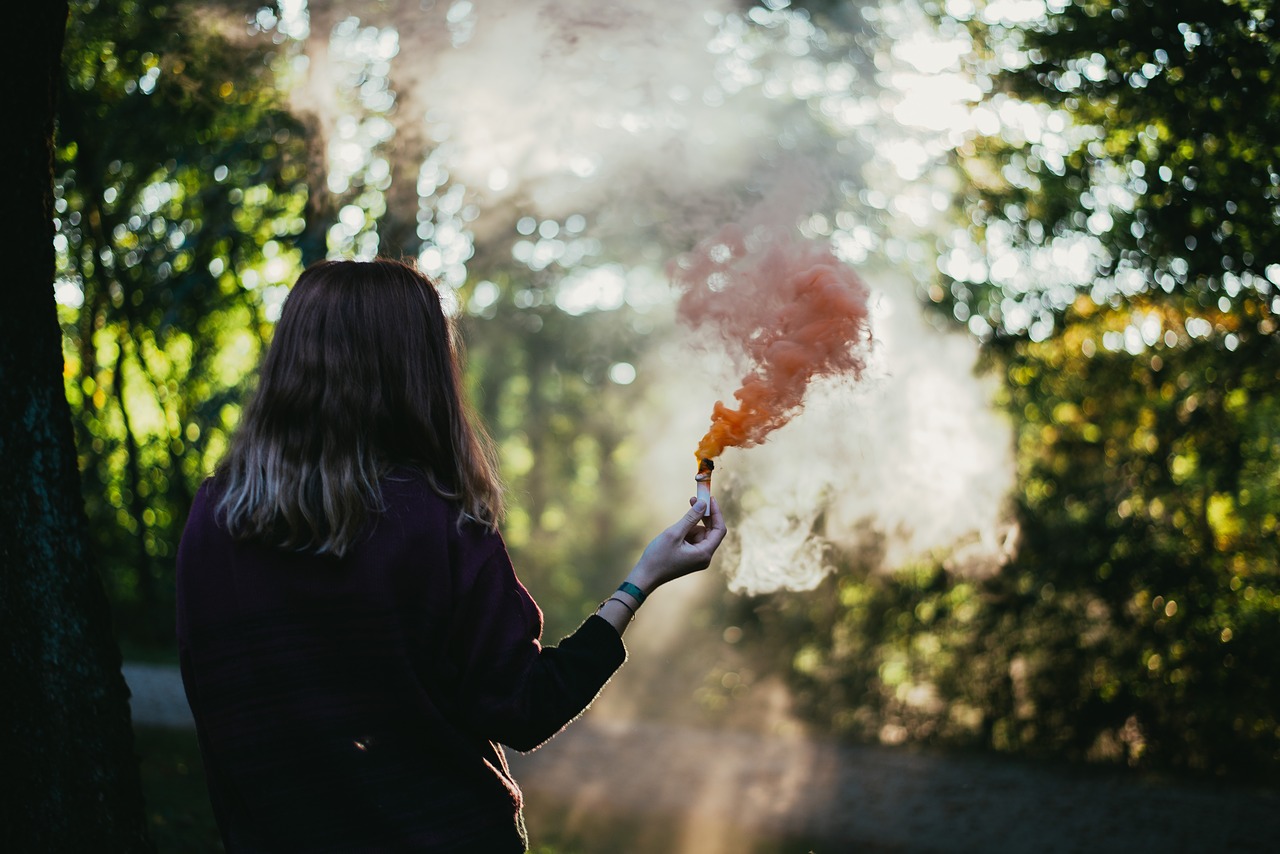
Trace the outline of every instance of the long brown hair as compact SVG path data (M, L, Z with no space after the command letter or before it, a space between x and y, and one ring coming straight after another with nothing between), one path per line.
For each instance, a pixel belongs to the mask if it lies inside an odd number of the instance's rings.
M450 325L431 280L405 263L380 259L368 262L325 261L306 268L289 294L260 372L258 388L248 405L218 472L220 514L231 533L239 539L262 539L278 546L341 556L351 548L371 514L382 510L379 482L395 465L418 469L438 494L457 503L461 516L493 528L502 512L502 494L491 442L471 416L463 398L459 365Z

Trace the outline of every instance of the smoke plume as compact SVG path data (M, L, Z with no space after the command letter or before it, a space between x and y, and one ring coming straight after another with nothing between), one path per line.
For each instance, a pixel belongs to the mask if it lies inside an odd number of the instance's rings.
M748 447L762 443L770 433L787 423L802 409L806 390L814 378L836 376L858 377L864 365L863 348L869 341L867 287L824 243L797 241L779 230L761 226L750 229L730 224L672 265L672 278L683 291L678 307L679 318L695 327L710 327L741 353L749 368L734 396L739 405L735 409L718 400L714 407L711 428L698 445L698 458L714 458L727 447Z

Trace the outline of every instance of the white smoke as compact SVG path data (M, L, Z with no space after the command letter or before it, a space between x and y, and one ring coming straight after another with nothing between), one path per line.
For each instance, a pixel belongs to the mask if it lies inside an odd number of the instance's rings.
M600 230L622 233L650 223L636 221L641 202L697 207L705 196L751 182L797 102L793 87L822 87L814 68L800 84L791 63L774 69L761 58L807 50L807 19L770 12L756 25L733 13L738 4L724 0L684 4L657 2L600 3L595 0L492 0L393 4L312 0L304 10L310 18L305 79L292 96L297 109L316 116L320 131L330 137L350 132L360 121L358 102L371 86L378 93L383 80L395 97L396 140L374 139L393 166L411 176L423 164L423 199L465 187L465 229L477 245L511 228L514 211L552 219L586 213ZM341 64L352 43L380 44L393 36L398 46L392 57L377 56L363 69Z
M854 551L871 549L881 568L895 568L915 560L945 556L953 568L968 573L989 573L1008 559L1013 532L1006 500L1014 481L1012 434L1009 423L991 407L995 384L974 376L977 349L974 340L958 332L941 332L925 319L909 282L884 271L868 274L876 291L872 323L877 339L867 373L859 384L829 383L813 387L804 413L758 450L726 453L722 469L735 470L743 516L738 522L741 557L730 573L732 586L751 594L781 588L812 589L830 571L826 543Z

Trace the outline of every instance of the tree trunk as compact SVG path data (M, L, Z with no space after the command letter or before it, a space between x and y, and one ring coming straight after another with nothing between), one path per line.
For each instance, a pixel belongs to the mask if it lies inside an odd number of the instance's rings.
M62 385L61 337L51 293L54 265L52 242L52 138L54 107L68 8L66 0L22 4L11 8L13 31L21 34L22 47L3 53L4 78L9 82L9 131L0 136L0 153L11 182L2 204L11 246L0 326L0 686L0 706L4 743L0 751L0 849L7 851L64 851L129 852L153 850L147 834L125 686L102 581L91 563L69 411Z

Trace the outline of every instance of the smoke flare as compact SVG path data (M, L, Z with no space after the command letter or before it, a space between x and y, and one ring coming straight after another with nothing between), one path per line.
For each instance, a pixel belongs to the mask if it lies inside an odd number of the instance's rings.
M679 318L695 327L710 327L742 351L749 369L734 397L739 404L735 409L718 400L714 406L710 428L695 452L700 459L717 457L726 448L758 445L802 410L807 385L817 377L840 376L858 377L863 370L865 349L871 338L868 322L868 288L854 272L837 258L826 243L799 240L763 226L749 230L731 224L675 262L669 274L683 292L678 307Z

